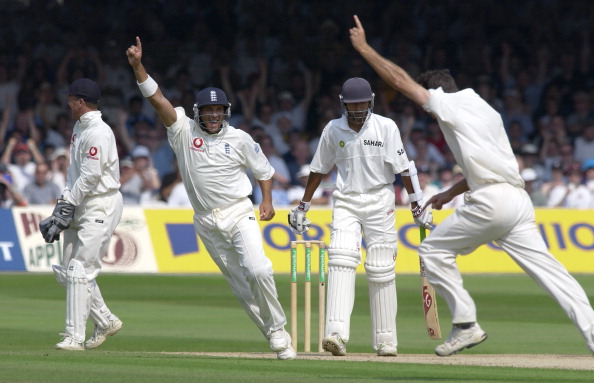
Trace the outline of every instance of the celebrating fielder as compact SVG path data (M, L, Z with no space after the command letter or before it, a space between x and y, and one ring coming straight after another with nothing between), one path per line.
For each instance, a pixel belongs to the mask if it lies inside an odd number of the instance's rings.
M308 230L311 223L306 217L314 193L325 175L336 165L338 172L336 188L333 194L333 213L331 237L328 253L328 292L325 336L323 340L323 348L337 356L345 356L350 332L350 319L354 302L356 268L361 262L361 242L363 231L367 247L365 266L369 287L373 346L379 356L397 356L397 343L396 324L397 302L394 271L397 252L397 234L395 226L395 192L393 184L397 173L401 173L404 185L409 193L414 219L417 224L430 228L432 221L432 213L422 208L423 193L420 187L414 162L409 162L401 140L399 129L392 120L373 113L374 95L368 82L361 78L350 78L343 84L340 99L344 113L342 117L329 122L323 130L317 150L310 166L311 172L300 204L289 213L289 223L296 233L301 234Z
M63 256L63 264L67 266L66 271L62 266L52 265L57 281L66 288L66 326L63 340L54 347L59 350L68 350L79 351L100 346L108 336L115 335L122 327L122 321L109 310L104 301L97 284L96 279L101 269L101 258L106 253L113 233L122 216L123 200L119 188L119 162L115 138L111 129L102 119L97 107L101 94L98 84L86 78L82 78L73 82L68 89L68 104L72 119L76 121L70 145L70 164L67 176L66 188L51 216L40 223L40 230L46 242L50 243L59 239L60 232L64 231ZM87 320L90 316L95 325L93 335L84 344Z
M357 26L349 30L352 45L388 84L419 105L436 119L455 158L465 177L449 189L430 198L427 203L438 209L458 195L464 193L465 203L436 227L420 246L419 253L425 264L429 281L446 301L452 314L453 328L449 338L435 349L437 355L448 356L483 342L488 336L477 323L475 303L463 286L462 278L456 264L457 254L467 255L486 242L494 241L559 304L581 333L590 351L594 353L594 312L582 287L549 252L535 224L534 208L526 191L500 115L472 89L459 90L448 70L431 70L420 75L418 84L399 66L383 57L367 44L364 30L357 16L353 16Z
M249 316L269 341L270 347L277 354L277 359L293 359L297 356L291 345L291 337L284 329L286 318L277 296L271 261L265 255L259 226L255 216L253 204L248 197L252 192L252 187L245 168L251 169L262 190L262 202L259 207L261 220L268 221L274 217L271 194L273 169L259 147L248 134L229 125L225 119L230 116L230 105L224 92L217 88L205 88L198 93L193 119L186 117L183 107L174 108L164 96L156 83L147 73L141 61L142 55L141 41L137 36L136 41L126 52L129 62L133 69L141 92L147 98L158 113L167 129L169 143L175 151L182 179L194 211L194 226L211 257L226 278L236 296Z

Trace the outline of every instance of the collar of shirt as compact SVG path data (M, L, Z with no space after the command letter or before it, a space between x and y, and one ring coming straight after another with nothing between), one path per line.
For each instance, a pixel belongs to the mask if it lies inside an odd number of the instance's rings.
M92 120L101 116L101 112L99 111L90 111L81 116L80 119L81 127L83 127L88 126L89 122L93 121Z

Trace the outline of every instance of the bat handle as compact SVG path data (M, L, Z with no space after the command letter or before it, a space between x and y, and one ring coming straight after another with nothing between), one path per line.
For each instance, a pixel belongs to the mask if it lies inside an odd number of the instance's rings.
M426 229L424 227L420 227L420 237L421 243L426 237Z

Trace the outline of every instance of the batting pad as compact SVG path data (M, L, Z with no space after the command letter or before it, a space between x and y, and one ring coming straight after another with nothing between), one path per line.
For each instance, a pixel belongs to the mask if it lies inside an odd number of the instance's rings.
M361 260L360 244L360 233L346 230L332 230L330 245L328 249L328 266L341 266L349 268L355 268L359 265Z
M350 334L350 318L354 303L354 298L356 269L353 267L345 267L329 265L328 270L328 291L327 295L326 326L325 335L338 334L344 341L348 341Z
M396 246L389 244L378 244L370 246L367 250L367 254L365 265L369 289L372 335L373 348L377 350L378 346L383 343L391 343L397 346L396 325L397 300L395 282L395 264Z
M397 302L396 289L394 280L389 282L379 283L369 283L369 292L371 319L373 348L377 350L378 346L383 343L392 343L397 346L396 324Z
M367 254L364 266L365 266L367 278L370 283L380 283L392 281L395 277L395 264L396 252L397 250L395 245L387 244L373 244L367 250Z
M90 308L90 297L88 289L88 280L82 263L77 260L73 259L68 263L67 274L67 284L66 288L67 292L66 313L66 334L72 335L75 341L84 343L85 335L86 322Z
M67 287L67 277L66 272L62 266L56 265L52 265L52 269L54 273L55 279L56 277L57 282L65 288Z
M95 279L94 279L88 283L88 289L90 296L90 302L91 302L89 314L92 321L101 328L107 328L109 325L109 321L112 314L108 307L106 305L102 296L98 285Z

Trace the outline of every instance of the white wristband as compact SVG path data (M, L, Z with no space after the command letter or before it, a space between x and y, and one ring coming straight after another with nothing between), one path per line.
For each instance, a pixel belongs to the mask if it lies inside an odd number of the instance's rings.
M301 210L305 212L306 212L310 209L311 203L311 202L300 201L299 208Z
M155 94L158 88L158 84L154 81L150 75L148 77L144 82L140 83L136 82L143 96L147 98L150 97Z
M423 200L423 194L422 190L415 193L409 194L409 201L412 202L418 202Z

